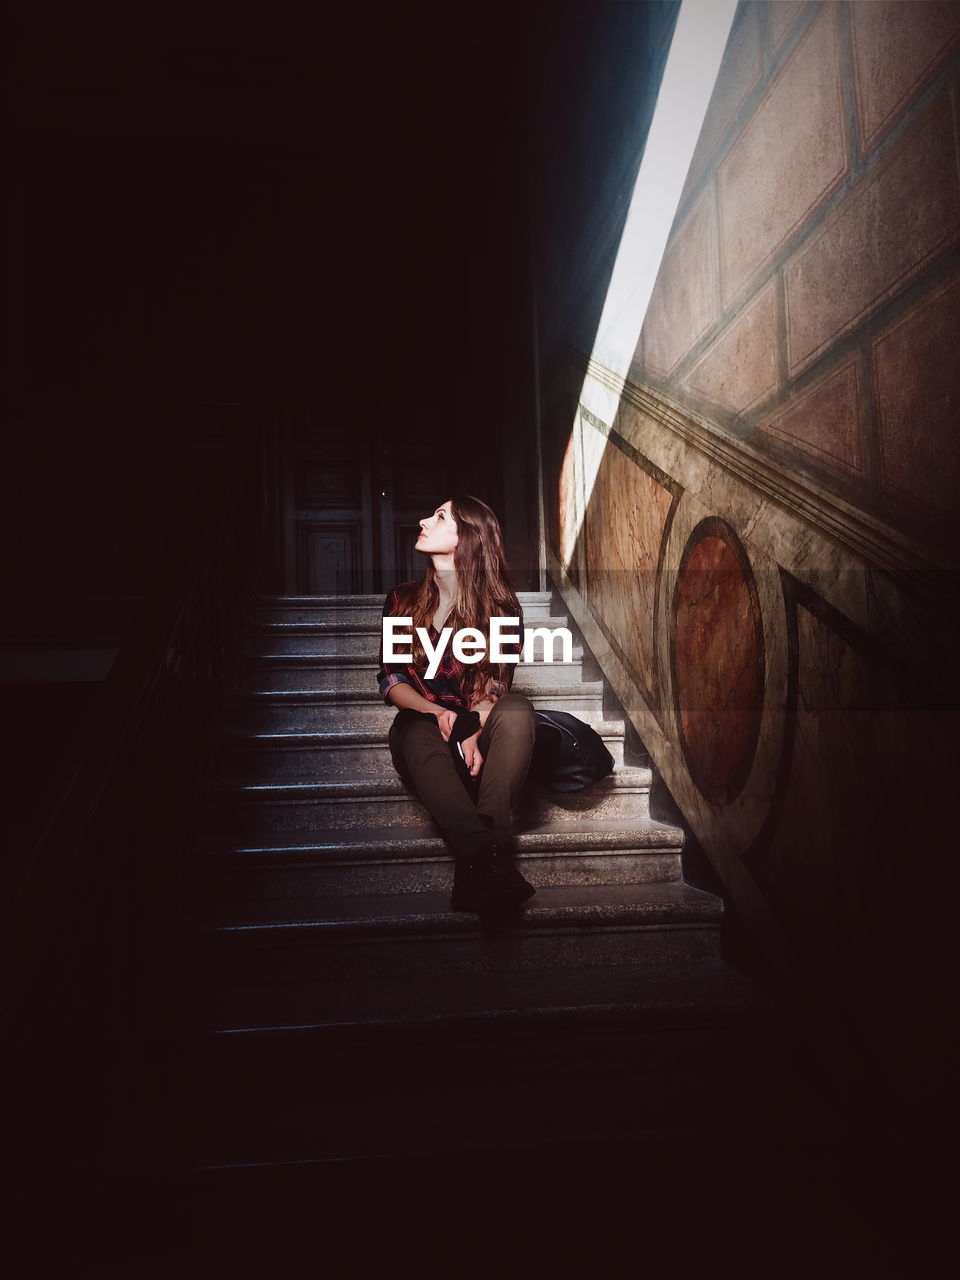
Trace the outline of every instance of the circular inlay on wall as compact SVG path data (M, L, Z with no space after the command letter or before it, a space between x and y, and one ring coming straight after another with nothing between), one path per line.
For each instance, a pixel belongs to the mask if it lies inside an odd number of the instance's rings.
M764 653L760 605L755 581L744 548L729 524L713 516L694 527L684 549L673 595L671 653L674 698L680 742L691 777L706 799L716 805L728 804L739 794L748 778L759 738L764 691Z

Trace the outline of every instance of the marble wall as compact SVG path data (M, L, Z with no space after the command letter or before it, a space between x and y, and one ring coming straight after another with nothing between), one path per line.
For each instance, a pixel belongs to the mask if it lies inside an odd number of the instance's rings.
M960 3L891 3L741 4L633 364L625 383L583 351L554 349L544 361L543 458L549 568L605 674L744 921L786 979L813 978L877 1033L893 1002L906 1026L928 992L947 925L943 895L928 892L950 860L952 775L958 722L957 468L960 457L960 376L953 354L960 329L960 165L957 130Z

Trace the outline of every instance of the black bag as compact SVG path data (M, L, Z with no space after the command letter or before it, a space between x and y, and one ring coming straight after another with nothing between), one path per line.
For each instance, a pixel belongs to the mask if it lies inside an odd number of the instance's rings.
M569 713L552 710L535 710L536 728L536 739L529 775L542 786L558 792L567 792L579 790L609 775L614 769L613 758L605 746L601 737L593 728Z

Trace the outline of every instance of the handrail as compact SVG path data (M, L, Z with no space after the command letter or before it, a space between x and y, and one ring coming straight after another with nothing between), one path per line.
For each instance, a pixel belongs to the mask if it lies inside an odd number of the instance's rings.
M259 527L259 478L254 454L227 471L201 534L188 550L181 542L145 603L104 684L103 705L74 770L0 907L4 1007L15 1006L30 984L41 952L53 943L70 913L69 897L78 877L86 886L74 908L83 911L98 895L89 886L106 877L118 843L144 823L143 806L157 803L156 763L171 761L171 780L188 784L195 795L177 800L193 801L202 784L205 721L238 679L242 617L257 585L263 539ZM85 864L99 855L103 865L100 869Z

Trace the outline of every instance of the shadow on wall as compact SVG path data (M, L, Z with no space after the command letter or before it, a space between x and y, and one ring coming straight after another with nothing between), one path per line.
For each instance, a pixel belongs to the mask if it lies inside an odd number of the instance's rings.
M952 841L949 803L957 722L958 681L950 664L929 657L949 653L955 628L930 599L918 599L905 584L846 551L840 566L822 571L815 553L836 554L836 543L806 518L802 524L728 474L713 478L715 501L724 516L706 515L703 502L683 487L665 505L655 568L620 569L619 565L654 560L644 539L653 515L616 478L649 474L620 447L620 430L635 433L636 411L627 405L611 433L567 572L552 561L566 602L591 648L609 654L605 673L732 904L776 965L804 969L806 980L852 1006L859 1020L881 1030L894 1015L920 1044L935 1030L939 980L949 972L944 897L931 900L919 887L945 876ZM811 562L791 572L768 554L778 539L805 547ZM892 603L910 614L913 625L894 632L887 625ZM687 868L695 879L705 871L692 849ZM922 648L910 648L921 616L925 620ZM849 617L860 604L859 623Z
M957 710L957 548L953 516L960 485L960 406L953 338L960 313L960 183L952 104L960 74L960 6L953 4L759 4L741 5L626 386L582 350L550 348L544 358L544 468L550 567L589 645L609 655L604 672L738 913L774 967L809 984L852 1015L905 1093L940 1061L939 1002L947 997L946 894L928 891L945 875ZM894 1047L886 1044L891 1018L903 1031Z

